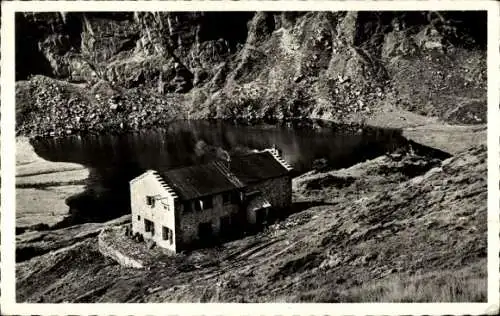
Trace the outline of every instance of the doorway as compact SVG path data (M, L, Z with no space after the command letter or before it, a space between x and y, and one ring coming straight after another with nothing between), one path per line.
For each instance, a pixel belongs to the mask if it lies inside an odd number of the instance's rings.
M222 216L220 219L220 233L221 237L228 237L231 233L231 227L230 216Z
M213 237L213 231L211 222L206 222L208 223L200 223L198 227L198 235L199 239L202 243L206 243L210 241Z
M262 208L255 211L256 213L256 224L261 225L266 221L267 217L267 208Z

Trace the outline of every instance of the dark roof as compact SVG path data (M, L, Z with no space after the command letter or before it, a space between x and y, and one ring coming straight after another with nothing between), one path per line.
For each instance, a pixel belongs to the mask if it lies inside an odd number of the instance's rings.
M228 169L224 166L222 161L216 161L207 164L188 167L161 172L160 174L169 185L174 189L181 199L187 200L206 195L210 195L244 186L236 178L230 177Z
M267 151L255 153L239 156L231 157L231 171L242 183L249 184L267 179L283 176L289 172L281 163L276 160L272 154Z
M215 161L205 164L170 170L162 172L158 172L168 185L172 187L182 200L187 200L208 195L211 195L239 188L242 188L249 184L267 179L281 176L287 174L288 170L268 152L261 152L238 156L231 157L229 169L227 161Z

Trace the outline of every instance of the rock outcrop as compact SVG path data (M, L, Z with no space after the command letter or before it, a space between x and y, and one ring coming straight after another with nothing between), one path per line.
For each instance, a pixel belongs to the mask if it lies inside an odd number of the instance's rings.
M69 247L82 241L91 238L97 237L104 228L115 226L130 222L130 215L126 215L119 218L103 223L88 223L76 225L69 227L57 229L56 228L37 231L29 231L16 235L16 262L26 261L35 257Z
M16 16L19 35L16 45L17 59L18 133L32 135L69 133L79 131L134 130L152 125L165 124L172 118L226 118L249 122L260 120L276 121L296 117L314 117L341 121L362 120L389 107L437 117L452 123L486 123L486 23L468 23L473 20L486 21L481 12L468 15L458 12L441 13L433 12L251 12L147 13L27 13ZM46 99L55 99L53 111L46 113ZM77 116L80 121L67 124L68 116ZM111 100L95 90L114 95L115 99Z

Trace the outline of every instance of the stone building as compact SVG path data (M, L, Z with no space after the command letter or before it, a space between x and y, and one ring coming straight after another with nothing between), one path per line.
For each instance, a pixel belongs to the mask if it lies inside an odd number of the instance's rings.
M133 233L139 233L146 239L152 239L160 246L176 252L185 249L193 244L226 237L248 226L264 224L269 218L277 216L279 211L290 207L292 193L290 172L292 168L281 157L276 149L267 149L262 151L239 156L230 157L226 160L218 160L205 164L170 170L162 172L150 170L130 181L132 224Z

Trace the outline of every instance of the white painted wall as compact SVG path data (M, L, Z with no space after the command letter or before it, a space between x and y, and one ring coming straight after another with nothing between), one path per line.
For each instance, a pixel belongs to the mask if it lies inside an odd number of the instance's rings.
M153 171L149 171L130 182L131 205L132 221L132 229L134 233L138 232L143 235L145 239L151 239L155 241L157 245L176 252L176 242L175 211L174 207L175 199L173 195L168 192L161 182L157 179L157 175ZM172 243L168 240L163 240L162 235L162 225L172 230ZM153 235L145 230L144 218L153 222L155 230ZM157 197L155 200L154 207L147 205L146 198L148 195ZM166 201L167 210L163 205Z

